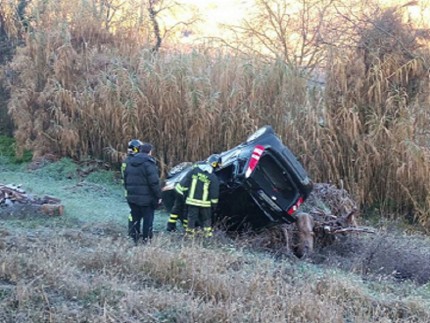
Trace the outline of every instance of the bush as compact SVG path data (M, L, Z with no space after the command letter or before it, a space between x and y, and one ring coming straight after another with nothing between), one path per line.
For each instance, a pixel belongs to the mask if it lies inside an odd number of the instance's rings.
M47 165L42 168L36 170L35 172L44 177L50 177L56 180L69 179L74 179L78 177L78 166L72 159L68 158L62 158L57 162L51 163Z
M86 178L86 181L98 184L115 184L117 181L114 172L105 170L99 170L89 174Z
M0 156L5 162L18 163L22 163L31 161L33 156L31 151L25 150L23 155L21 156L23 157L17 157L16 153L15 152L15 139L11 137L5 136L0 136Z

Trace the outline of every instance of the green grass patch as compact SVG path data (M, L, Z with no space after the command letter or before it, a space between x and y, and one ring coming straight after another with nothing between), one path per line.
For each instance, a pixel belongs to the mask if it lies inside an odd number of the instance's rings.
M115 172L102 170L91 173L82 181L77 174L77 166L71 159L63 158L57 162L49 164L34 171L28 171L25 164L18 166L11 163L5 163L0 174L0 183L20 185L27 193L33 196L42 197L46 195L60 199L65 208L65 213L62 218L45 220L45 219L26 217L25 226L35 228L49 223L60 226L77 225L81 222L114 222L123 225L125 231L130 210L125 198L123 185L115 179ZM164 230L168 219L168 214L163 210L157 210L155 215L154 230L159 231ZM14 221L9 220L8 224L18 223L23 220L18 219Z
M97 170L99 171L92 172L87 176L85 180L88 182L97 184L112 185L116 184L117 180L114 172L113 171L101 170Z
M22 156L16 156L16 146L15 139L11 137L0 135L0 164L5 164L9 162L18 164L27 162L31 161L33 156L31 151L25 150Z
M39 177L43 177L52 179L56 180L71 179L78 179L78 171L77 173L78 168L77 164L70 158L63 158L59 160L59 161L45 165L45 166L34 171Z

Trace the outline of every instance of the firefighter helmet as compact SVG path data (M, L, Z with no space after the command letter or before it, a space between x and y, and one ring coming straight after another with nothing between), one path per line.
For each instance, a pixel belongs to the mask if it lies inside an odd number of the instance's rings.
M128 146L127 153L131 155L133 155L139 152L140 148L143 144L141 141L137 139L132 139L134 140L129 141Z
M214 169L220 167L221 165L221 159L220 155L216 154L212 154L207 160L208 164L210 164Z

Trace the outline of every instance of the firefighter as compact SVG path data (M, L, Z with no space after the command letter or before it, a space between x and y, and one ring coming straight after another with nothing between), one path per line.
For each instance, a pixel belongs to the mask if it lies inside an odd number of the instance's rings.
M130 140L127 146L127 155L122 162L121 167L121 181L124 186L124 173L126 166L126 160L130 158L129 157L134 155L138 153L139 151L139 147L143 145L141 141L137 139ZM128 216L128 228L130 234L131 227L133 222L132 220L131 211L131 209L130 212ZM125 190L124 195L125 193L125 197L127 197L127 190Z
M179 219L184 229L186 230L188 223L187 214L184 195L180 192L176 191L177 187L175 185L174 195L175 193L175 198L173 206L170 215L167 225L167 231L169 232L176 231L176 225Z
M161 203L161 196L160 181L158 171L155 160L152 156L153 145L147 143L143 143L139 140L135 139L128 142L128 155L121 167L126 195L127 201L130 207L131 211L129 218L129 235L137 245L141 233L140 226L142 221L142 233L143 241L146 242L152 238L154 214L155 210Z
M220 166L220 155L214 154L209 157L205 162L195 164L191 170L187 174L176 186L175 189L178 194L183 196L187 210L187 215L188 223L186 229L186 235L190 236L194 236L197 223L199 223L202 228L205 237L212 237L212 212L216 207L218 203L219 191L219 181L217 177L214 173L214 169Z

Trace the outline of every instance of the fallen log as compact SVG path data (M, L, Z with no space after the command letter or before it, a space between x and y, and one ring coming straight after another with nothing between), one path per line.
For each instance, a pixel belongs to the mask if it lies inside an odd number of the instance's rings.
M40 211L44 214L51 216L62 216L64 213L64 206L61 204L44 204L40 206Z
M349 233L368 233L375 234L376 232L376 230L372 228L366 227L350 227L342 228L334 230L330 230L330 229L328 226L326 233L330 234ZM325 230L327 229L325 228L324 228Z

